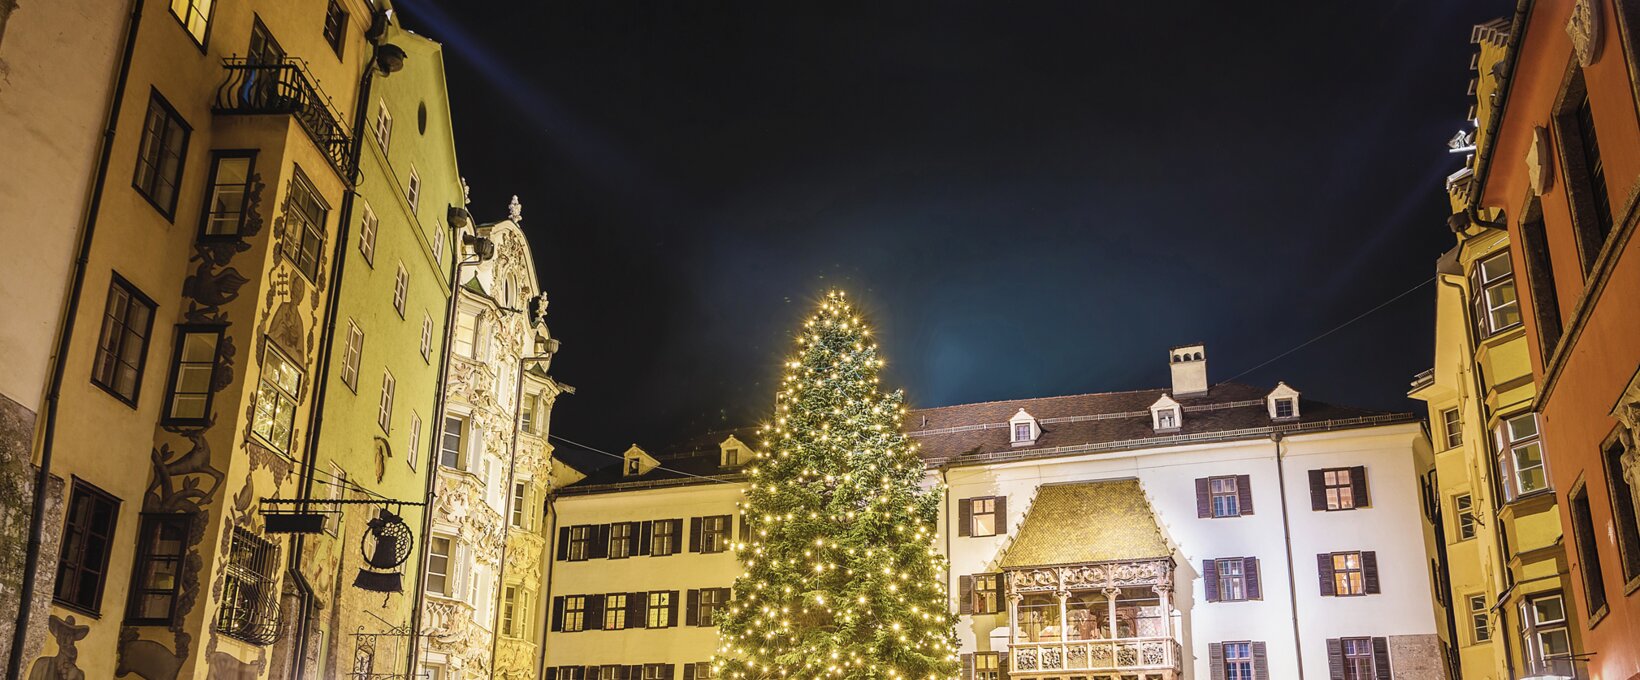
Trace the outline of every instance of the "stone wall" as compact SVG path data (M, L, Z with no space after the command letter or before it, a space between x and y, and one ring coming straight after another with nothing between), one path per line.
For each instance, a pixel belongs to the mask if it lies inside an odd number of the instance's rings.
M1440 639L1435 635L1410 635L1390 636L1388 639L1393 677L1399 680L1446 680L1447 676L1440 647Z
M8 658L14 633L25 560L37 469L31 462L36 413L0 394L0 659ZM32 602L31 629L27 644L26 659L38 655L43 645L56 569L52 567L58 554L62 513L63 481L53 476L48 486L46 513L47 530L42 537L41 564Z

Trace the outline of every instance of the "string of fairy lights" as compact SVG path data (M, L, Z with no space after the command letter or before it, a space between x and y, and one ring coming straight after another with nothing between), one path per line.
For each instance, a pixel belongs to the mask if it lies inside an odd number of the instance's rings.
M804 324L776 398L774 419L759 430L764 439L754 454L742 509L751 530L747 540L733 545L745 571L735 584L736 597L718 621L721 645L713 665L719 676L736 680L860 678L878 680L943 680L956 675L957 646L943 573L946 562L933 544L940 489L922 489L924 468L900 425L906 412L901 392L880 393L878 372L884 364L869 329L840 291L831 291Z

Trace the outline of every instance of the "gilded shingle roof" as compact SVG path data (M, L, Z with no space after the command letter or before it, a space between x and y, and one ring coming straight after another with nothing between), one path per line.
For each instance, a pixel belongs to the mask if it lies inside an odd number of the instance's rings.
M1012 568L1168 557L1171 553L1155 521L1151 507L1138 481L1129 479L1040 486L1016 537L1005 551L1000 567Z

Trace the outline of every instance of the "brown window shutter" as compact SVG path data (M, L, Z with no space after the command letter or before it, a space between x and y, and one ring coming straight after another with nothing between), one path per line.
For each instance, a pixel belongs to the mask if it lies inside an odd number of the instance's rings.
M1328 509L1325 491L1325 483L1324 470L1308 470L1308 475L1310 487L1310 495L1313 511L1325 511Z
M1251 557L1242 558L1244 579L1247 599L1254 600L1262 599L1260 578L1257 558ZM1261 645L1264 643L1255 643Z
M1370 501L1366 469L1363 465L1351 468L1352 493L1355 507L1365 507L1370 506Z
M563 626L563 620L565 609L565 600L564 596L557 596L553 598L552 609L552 616L550 626L550 631L555 632L562 632Z
M1209 478L1197 478L1195 482L1198 518L1208 518L1212 517L1209 488Z
M627 553L630 556L640 555L639 551L641 544L641 535L642 527L648 523L630 522L629 527Z
M628 680L642 680L643 676L643 666L640 664L625 666Z
M557 675L557 671L556 667L550 667L545 669L545 680L556 680Z
M587 595L583 629L589 630L599 630L603 629L605 604L606 599L604 594Z
M1226 674L1223 651L1223 645L1220 643L1209 643L1210 676L1211 680L1225 680Z
M675 627L678 625L679 601L679 591L670 591L668 619L668 626Z
M648 593L644 592L628 593L627 605L626 624L628 628L645 628L647 624L647 605Z
M691 517L690 522L689 551L695 553L701 552L702 538L701 534L703 517Z
M1361 552L1364 585L1366 594L1380 594L1380 585L1378 567L1374 550Z
M1332 596L1336 595L1332 562L1332 555L1324 553L1317 555L1318 573L1320 584L1320 594L1323 596Z
M699 626L700 624L698 613L699 605L699 597L700 591L695 589L691 589L687 591L685 619L686 626Z
M568 559L568 555L571 529L568 525L559 528L558 537L558 543L556 551L556 559L559 561L564 561Z
M683 680L695 680L696 675L695 672L695 663L686 663L684 666Z
M974 680L975 674L975 662L973 653L961 653L962 675L962 680Z
M1386 637L1373 637L1372 643L1374 658L1374 668L1376 680L1392 680L1392 675L1389 654Z
M962 499L958 501L958 512L959 516L957 529L959 537L966 537L971 535L971 499Z
M959 589L958 614L973 614L973 603L974 597L973 587L974 577L970 575L959 575Z
M644 521L639 524L638 530L635 532L638 536L637 547L634 554L645 556L650 555L652 550L652 541L654 521Z
M673 680L674 676L675 664L667 663L662 665L662 677L665 680Z
M1327 653L1329 668L1329 680L1345 680L1345 670L1342 640L1337 638L1327 639Z
M1218 577L1217 560L1213 559L1204 559L1202 565L1202 571L1206 600L1209 602L1216 602L1220 600Z
M1251 515L1254 511L1251 489L1250 479L1250 475L1237 475L1237 480L1239 515Z
M1269 680L1269 676L1267 654L1267 646L1265 642L1261 641L1255 641L1251 643L1253 660L1254 674L1254 680Z
M608 544L610 532L610 525L606 524L601 524L593 527L591 532L592 536L592 542L589 552L589 558L594 559L607 558L608 554Z
M997 496L994 503L995 517L995 535L1008 535L1007 496Z

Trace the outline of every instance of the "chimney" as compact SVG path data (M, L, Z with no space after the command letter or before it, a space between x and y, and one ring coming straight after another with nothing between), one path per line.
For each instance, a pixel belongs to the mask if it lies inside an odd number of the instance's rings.
M1169 353L1172 384L1172 395L1178 397L1204 394L1208 391L1207 370L1204 344L1197 343L1173 348Z

